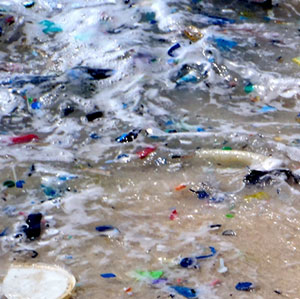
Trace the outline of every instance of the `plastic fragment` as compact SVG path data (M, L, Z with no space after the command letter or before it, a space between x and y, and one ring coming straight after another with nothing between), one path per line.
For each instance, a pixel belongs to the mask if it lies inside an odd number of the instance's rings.
M210 246L209 248L211 252L211 254L207 255L197 256L196 259L204 259L212 257L217 253L216 249L214 247Z
M19 180L17 181L16 182L16 187L19 188L23 188L23 186L25 183L25 181L23 180Z
M267 105L263 106L263 107L259 109L259 112L264 113L277 111L277 108L276 108L272 106Z
M35 5L35 1L25 1L24 3L23 1L23 6L26 8L30 8L34 6Z
M235 286L236 290L243 291L249 291L255 288L253 284L254 283L248 282L240 282Z
M175 53L174 55L175 50L176 50L181 47L179 43L174 44L170 49L169 49L167 53L168 53L169 56L174 57L175 57Z
M216 43L217 48L221 50L222 51L229 51L233 48L237 46L237 42L230 40L229 40L222 38L214 38L214 42Z
M181 191L180 190L186 189L187 186L183 184L181 184L175 187L176 192L177 191Z
M229 270L228 269L224 264L224 262L223 258L220 258L220 266L217 271L220 273L225 273Z
M42 106L43 105L39 102L36 101L31 104L31 108L34 110L39 110Z
M292 59L293 62L299 65L300 65L300 57L296 57Z
M26 220L27 225L25 226L23 226L23 231L26 235L28 239L33 240L40 236L41 230L41 224L42 214L40 213L36 213L34 214L29 214Z
M175 220L178 216L178 214L175 208L171 213L169 217L170 220Z
M29 134L27 135L19 136L15 137L11 137L10 139L13 144L18 144L27 143L35 140L39 140L39 137L37 135L33 134Z
M146 148L136 153L139 157L140 159L144 159L145 158L150 154L156 150L156 148L154 147L146 147Z
M130 287L126 288L124 288L124 292L128 294L128 295L132 295L132 288Z
M22 254L22 253L26 255L28 254L26 253L31 253L31 258L36 258L38 256L38 252L34 250L28 249L24 249L20 250L14 251L14 253Z
M221 149L224 150L232 150L232 148L228 146L225 146Z
M248 83L244 88L245 93L247 93L247 94L252 92L253 90L254 92L254 85L252 83Z
M11 180L8 180L4 182L3 185L4 187L11 188L15 187L15 182Z
M99 233L100 231L100 236L111 237L115 237L120 234L120 231L115 227L108 225L104 225L106 226L98 226L95 228Z
M200 30L200 29L192 25L191 25L187 27L184 31L185 36L189 39L194 42L196 42L202 38L203 36L203 35Z
M227 218L234 218L234 214L229 213L225 215Z
M220 224L214 224L209 226L211 227L209 228L216 230L222 227L222 225Z
M164 273L162 270L156 270L154 271L136 271L137 277L135 278L139 279L141 278L154 279L156 280L160 278Z
M192 189L188 189L191 191L197 194L198 198L200 199L204 199L209 197L209 194L204 190L198 190L196 191Z
M0 231L0 237L2 237L6 236L8 231L8 227L6 227L6 229L5 227L1 233Z
M97 140L95 139L100 139L101 137L96 133L91 133L90 136L90 138L94 139Z
M208 15L208 19L207 23L210 25L222 25L231 24L235 23L235 20L221 17L216 16Z
M141 130L137 130L135 129L128 133L125 133L115 139L117 142L122 143L126 143L131 142L138 137L138 133L139 134Z
M106 278L114 278L117 276L115 274L111 273L104 273L100 274L101 277Z
M196 259L191 257L185 257L187 258L183 258L180 262L180 266L184 268L192 268L198 265L196 264L198 263Z
M269 200L270 198L269 194L263 191L262 191L249 195L248 195L243 198L247 201L251 201L252 199L265 200Z
M222 235L227 236L236 236L236 233L232 230L226 230L224 231L223 231Z
M186 298L195 298L197 297L197 293L194 289L182 286L170 286L170 288L174 289L177 293L185 297Z
M90 122L91 122L98 118L102 118L103 116L103 112L101 111L95 111L97 112L93 112L86 115L87 120Z
M62 28L58 25L51 21L47 20L44 20L38 23L40 24L44 27L42 31L43 31L43 33L47 34L51 33L55 33L62 32Z

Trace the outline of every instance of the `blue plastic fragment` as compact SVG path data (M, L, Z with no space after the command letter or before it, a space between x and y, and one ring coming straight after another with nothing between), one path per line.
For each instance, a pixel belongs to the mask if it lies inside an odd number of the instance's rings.
M204 132L206 130L204 128L198 127L197 130L197 132Z
M259 108L259 112L264 113L269 112L273 112L278 110L276 108L272 106L266 105L267 106L263 106L260 110Z
M180 266L184 268L190 268L196 265L197 262L195 258L189 257L185 257L187 258L183 258L180 262Z
M210 197L209 196L209 194L204 190L198 190L200 191L196 191L196 193L199 199L202 199Z
M41 189L42 188L45 195L51 197L53 197L58 196L57 192L53 188L43 185L41 185Z
M100 274L101 277L106 278L112 278L116 277L116 275L112 273L104 273Z
M122 143L132 142L133 140L137 138L140 131L141 130L132 130L131 132L127 133L125 133L115 139L117 142Z
M182 286L171 286L172 290L173 289L179 294L187 298L195 298L197 297L197 293L194 289Z
M214 41L215 42L218 49L222 51L230 51L233 47L237 46L237 42L230 40L229 40L222 38L215 38Z
M209 249L211 250L211 254L207 255L197 256L196 259L204 259L212 257L217 253L216 249L214 247L210 246Z
M105 232L111 230L115 229L114 228L114 227L109 225L107 226L97 226L95 229L100 232Z
M249 291L254 288L254 287L253 283L249 282L240 282L235 286L236 290L243 291Z
M3 228L5 229L1 232L0 233L0 237L6 236L8 231L8 227L5 227L7 228Z
M167 53L168 53L169 56L174 57L175 57L174 52L176 50L181 47L179 43L174 44L170 49L169 49Z
M34 102L31 104L31 108L35 110L36 110L40 109L42 105L41 104L40 102Z
M16 187L19 188L23 188L23 186L25 183L25 181L23 180L19 180L17 181L16 182Z
M178 80L177 81L176 83L179 84L184 82L187 83L197 83L199 81L197 77L198 76L196 76L192 74L187 74L185 75Z
M207 23L211 25L222 25L231 24L235 23L235 20L221 17L208 15L208 19L209 18Z
M94 133L91 133L90 136L92 139L100 139L101 138L98 134Z
M127 158L130 157L126 154L121 154L117 156L117 159Z

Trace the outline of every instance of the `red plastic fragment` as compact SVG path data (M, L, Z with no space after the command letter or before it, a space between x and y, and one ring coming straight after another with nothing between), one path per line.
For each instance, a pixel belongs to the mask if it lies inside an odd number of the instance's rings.
M217 285L219 285L223 282L221 280L217 279L213 281L210 283L210 286L214 286L213 287Z
M136 153L139 157L140 159L144 159L145 158L151 153L155 151L157 149L154 147L146 147L146 148Z
M187 185L181 184L177 186L176 185L175 190L178 191L182 190L186 188L186 186Z
M170 220L175 220L178 216L178 214L175 208L171 213L169 217Z
M30 142L34 140L38 140L40 138L37 135L33 134L30 134L26 135L14 137L11 137L11 142L14 144L19 144L26 143Z

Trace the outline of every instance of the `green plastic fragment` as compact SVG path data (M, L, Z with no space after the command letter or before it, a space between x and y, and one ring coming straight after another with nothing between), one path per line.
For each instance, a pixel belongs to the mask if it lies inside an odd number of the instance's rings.
M136 271L136 273L137 273L139 277L137 277L138 278L140 277L141 278L155 279L159 279L163 274L163 271L161 270L158 270L154 271Z
M4 186L8 188L12 188L15 187L15 182L11 180L8 180L4 182L3 185Z
M232 150L232 148L228 146L225 146L221 149L224 150Z
M29 97L31 98L28 98L28 102L31 104L33 102L33 98Z
M225 215L227 218L234 218L234 214L229 213Z
M250 83L248 84L244 87L244 91L247 93L252 93L250 92L254 91L254 85Z

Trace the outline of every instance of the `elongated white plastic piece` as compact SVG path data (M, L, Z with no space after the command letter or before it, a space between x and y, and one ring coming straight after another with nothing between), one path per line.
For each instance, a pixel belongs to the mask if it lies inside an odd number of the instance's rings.
M235 150L225 150L214 149L210 150L200 150L195 153L201 159L215 163L219 163L225 166L240 167L244 167L248 166L253 169L262 170L271 170L282 165L284 161L270 157L269 157L251 152Z
M23 264L14 264L10 266L7 274L4 279L3 284L3 294L9 299L65 299L69 298L76 282L74 276L62 268L57 266L42 264L35 264L31 265Z

